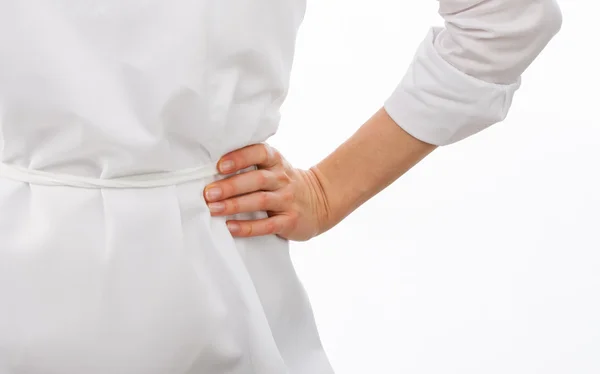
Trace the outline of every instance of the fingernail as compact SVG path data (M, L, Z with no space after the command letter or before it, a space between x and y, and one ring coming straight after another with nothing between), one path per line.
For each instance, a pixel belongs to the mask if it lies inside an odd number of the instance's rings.
M231 160L227 160L220 163L220 171L225 172L227 172L233 170L235 165L233 161Z
M216 213L221 212L225 210L225 204L220 202L216 202L218 203L209 203L208 206L210 211L214 213Z
M229 222L227 224L229 231L234 233L240 231L240 226L238 224Z
M212 187L207 190L206 195L207 199L211 201L220 198L222 195L222 191L220 188Z

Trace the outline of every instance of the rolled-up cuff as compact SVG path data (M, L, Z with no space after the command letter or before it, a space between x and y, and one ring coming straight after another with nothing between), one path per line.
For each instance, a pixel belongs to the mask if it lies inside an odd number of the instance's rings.
M384 102L384 108L395 122L407 132L418 139L428 143L441 146L459 141L505 119L512 102L513 95L520 86L520 78L514 83L507 85L496 84L483 81L462 72L444 60L435 49L434 44L435 37L442 29L433 27L419 47L409 68L402 80L390 97Z

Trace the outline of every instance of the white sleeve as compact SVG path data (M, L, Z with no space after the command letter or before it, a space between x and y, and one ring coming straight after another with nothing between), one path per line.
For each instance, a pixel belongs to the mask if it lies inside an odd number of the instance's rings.
M419 47L407 72L392 94L384 103L384 107L393 120L411 135L429 144L446 145L459 141L503 120L506 116L511 105L514 93L519 88L521 80L520 76L559 30L562 23L561 11L554 0L440 0L439 13L445 20L445 28L432 27Z

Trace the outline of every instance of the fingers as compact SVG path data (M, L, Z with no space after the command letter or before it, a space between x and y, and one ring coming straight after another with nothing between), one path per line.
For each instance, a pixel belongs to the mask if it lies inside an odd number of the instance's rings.
M274 191L282 188L291 183L291 178L286 174L284 170L279 170L275 171L264 169L259 169L240 174L214 182L206 186L204 192L206 201L213 202L227 199L234 196L246 194L257 191Z
M293 229L298 221L297 214L293 209L295 197L292 177L288 175L289 165L277 150L265 143L248 146L234 151L227 154L220 159L217 168L221 174L232 174L255 165L258 169L226 178L209 184L205 189L204 194L212 215L219 216L228 216L247 212L266 211L272 214L269 218L254 220L231 220L226 222L232 235L241 237L260 236L285 233Z
M294 195L286 190L280 190L276 192L266 191L261 191L207 204L213 216L233 215L239 213L261 211L268 211L281 212L286 210L290 205Z
M271 168L281 162L281 156L277 150L265 143L261 143L259 144L255 144L236 150L225 155L220 159L217 166L219 171L224 174L230 174L240 170L244 169L253 165L257 165L261 169Z
M235 220L227 221L228 228L232 236L241 237L246 237L279 234L292 228L295 223L294 217L290 215L285 215L276 215L268 218L256 220Z

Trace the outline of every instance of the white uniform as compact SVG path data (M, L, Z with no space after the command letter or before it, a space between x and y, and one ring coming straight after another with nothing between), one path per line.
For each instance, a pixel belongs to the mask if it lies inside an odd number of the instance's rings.
M286 95L296 34L306 8L303 0L0 0L0 374L323 374L332 372L319 339L309 304L292 266L286 241L275 236L235 239L228 233L224 218L211 218L202 194L204 185L215 179L214 164L223 154L246 145L265 141L277 130L280 106ZM386 105L391 116L410 132L428 142L444 144L463 137L500 118L494 116L507 109L519 75L557 30L555 5L549 1L442 1L441 12L450 21L447 32L433 28L415 58L415 62ZM267 216L265 212L240 215L248 219ZM490 76L508 80L484 83ZM499 91L505 101L498 105ZM472 31L483 26L485 33Z

